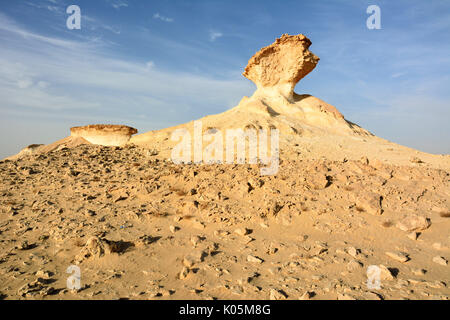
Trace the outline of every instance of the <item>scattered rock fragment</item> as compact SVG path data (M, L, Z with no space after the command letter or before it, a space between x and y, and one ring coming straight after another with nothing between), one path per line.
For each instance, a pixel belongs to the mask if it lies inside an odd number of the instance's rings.
M371 192L366 192L364 193L359 195L357 200L358 202L358 207L356 208L361 208L366 212L373 215L381 215L384 211L382 207L382 201L383 197L378 194Z
M105 255L113 253L120 253L125 251L128 247L136 245L134 243L119 241L113 241L98 237L94 236L94 237L89 238L79 254L75 257L75 262L79 263L88 258L92 257L99 258Z
M185 279L188 275L190 271L191 270L187 267L184 267L181 271L178 276L179 279L181 280Z
M206 255L203 251L197 251L195 252L190 254L184 257L183 261L183 265L189 268L190 268L195 264L202 262L204 258Z
M354 260L350 261L347 265L347 270L352 271L354 271L362 268L363 266L364 265L360 262L356 260Z
M395 251L397 252L386 252L386 255L395 260L404 263L402 262L406 262L410 260L408 254L401 252Z
M283 291L282 290L270 289L269 295L269 299L272 300L284 300L288 298L287 294Z
M300 296L299 300L309 300L315 296L315 293L312 291L307 291L301 296Z
M346 250L347 253L351 256L355 258L357 257L360 251L353 247L348 247Z
M247 261L249 262L256 263L260 264L264 262L264 260L258 257L252 255L248 255L247 257Z
M381 271L380 276L380 280L391 281L389 280L394 280L395 276L391 271L390 269L383 265L379 265L378 267L379 267Z
M417 240L418 238L421 233L417 232L412 232L408 233L407 237L412 240Z
M53 274L52 272L44 270L40 270L36 272L36 276L40 278L46 279L50 279L50 278Z
M427 271L424 269L420 269L421 268L417 269L413 269L412 272L412 273L417 276L421 276L425 275Z
M448 262L444 257L440 256L436 256L434 257L433 257L432 261L438 264L443 266L447 266Z
M419 158L417 157L411 157L410 160L410 162L420 164L424 162Z
M22 250L29 250L34 248L37 246L34 244L30 244L26 239L25 241L21 241L19 245L15 247L17 248L15 249Z
M419 231L425 230L426 229L430 227L431 223L430 219L426 218L425 217L413 214L409 214L400 221L396 225L400 230L408 232Z
M239 235L241 236L245 236L251 233L251 230L246 228L239 228L234 231L234 232Z

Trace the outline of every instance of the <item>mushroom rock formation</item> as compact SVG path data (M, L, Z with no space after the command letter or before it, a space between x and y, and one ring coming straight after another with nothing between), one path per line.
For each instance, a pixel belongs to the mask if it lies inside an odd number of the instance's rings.
M297 83L315 68L320 59L308 50L312 42L305 35L292 35L284 34L272 44L263 48L250 59L243 75L257 85L257 95L273 95L280 94L290 101L294 100L294 88Z
M306 137L317 138L322 136L327 144L331 139L327 139L330 135L349 136L372 136L371 133L348 121L344 117L335 107L316 97L306 94L297 94L293 91L297 83L314 69L319 61L318 57L308 50L312 42L304 35L290 35L284 34L272 44L263 48L251 57L243 73L244 76L255 83L257 88L251 97L243 97L238 105L222 113L201 118L202 132L208 134L211 130L224 132L229 129L264 129L275 128L279 130L280 136L280 148L289 149L291 144L300 144L294 139L299 139L304 143ZM193 137L193 122L169 128L147 132L132 137L129 142L138 145L156 150L163 156L169 156L175 144L171 139L172 133L179 129L187 129Z
M292 35L284 34L272 44L259 50L249 61L243 75L256 84L257 89L250 98L244 97L239 104L238 108L263 115L280 116L298 124L296 130L302 131L303 125L310 125L327 131L369 134L364 130L360 130L356 126L352 126L345 120L343 115L333 106L318 98L306 94L300 95L295 93L294 89L297 83L314 69L320 59L310 51L311 41L304 35ZM278 121L277 127L282 130L286 121ZM287 133L293 125L289 124ZM320 133L315 130L315 134Z
M89 126L75 127L70 129L71 133L71 137L80 137L93 144L107 146L121 146L127 143L130 139L132 135L137 133L137 129L128 126L120 125L87 125Z

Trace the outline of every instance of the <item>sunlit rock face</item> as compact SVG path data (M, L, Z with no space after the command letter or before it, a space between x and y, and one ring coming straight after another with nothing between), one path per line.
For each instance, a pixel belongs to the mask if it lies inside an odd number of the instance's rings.
M93 144L105 146L121 146L127 143L130 139L132 135L137 133L137 129L128 126L120 125L87 125L89 126L75 127L71 128L71 137L80 137L84 139Z
M243 75L257 85L256 95L267 96L273 96L280 95L289 100L293 100L293 93L295 85L315 68L319 60L318 57L308 50L312 42L305 36L301 34L297 35L290 35L284 34L272 44L263 48L254 55L249 61Z

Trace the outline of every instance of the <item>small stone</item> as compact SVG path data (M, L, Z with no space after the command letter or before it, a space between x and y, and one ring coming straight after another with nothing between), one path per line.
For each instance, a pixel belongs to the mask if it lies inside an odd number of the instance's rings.
M348 247L347 250L346 250L349 255L355 258L357 257L358 253L359 253L357 249L353 247Z
M214 233L215 236L218 237L224 237L230 234L228 231L220 230L215 230Z
M280 290L270 289L269 298L271 300L284 300L288 297L286 293L285 292Z
M189 268L193 266L195 263L192 258L188 257L185 257L183 260L183 265Z
M316 295L315 294L313 291L307 291L298 299L301 300L309 300Z
M246 244L250 243L251 241L256 240L248 235L245 235L247 236L243 236L241 239L243 243L244 242Z
M181 272L180 272L178 277L180 277L178 278L182 280L184 279L188 276L189 272L189 269L186 267L184 267Z
M49 279L51 277L52 273L48 271L40 270L38 271L37 271L35 275L40 278L47 279Z
M85 211L85 215L87 216L91 216L91 217L96 215L96 212L92 210L89 209Z
M203 261L203 257L207 254L203 253L205 252L199 251L186 256L183 260L183 265L189 268L191 268L194 264L199 263Z
M411 157L410 160L410 162L419 164L424 162L419 158L417 157Z
M171 225L170 227L169 225L169 230L173 233L174 233L179 230L180 230L180 228L176 226Z
M421 231L426 229L430 227L431 223L430 219L426 218L422 216L411 214L409 214L400 221L396 225L400 230L408 232L417 231Z
M444 257L439 256L435 256L432 260L434 262L443 266L447 266L448 262Z
M162 294L159 291L155 290L151 290L147 292L149 298L153 298L158 297Z
M33 248L35 246L33 245L28 243L28 241L24 240L26 241L22 241L17 247L16 245L16 249L23 250L28 250Z
M379 265L378 267L379 267L381 271L380 274L380 280L388 280L386 281L394 280L395 276L392 273L387 267L383 265Z
M410 232L412 233L408 233L407 237L411 239L412 240L417 240L420 234L419 232Z
M190 240L193 245L195 246L199 245L198 244L202 239L198 236L192 236Z
M363 264L360 262L356 260L354 260L350 261L347 265L347 270L352 271L360 269L363 267Z
M424 269L414 269L413 268L412 273L417 276L422 276L426 274L424 273L428 272Z
M160 293L163 297L167 297L173 294L173 291L172 290L162 289L161 291L160 289Z
M241 236L245 236L249 234L251 231L250 229L244 228L238 228L240 229L236 229L234 232L239 235Z
M409 259L408 254L401 252L386 252L386 255L395 260L404 263L402 262L406 262L411 259Z
M247 261L249 262L256 263L260 264L264 262L264 260L258 257L252 255L248 255L247 257Z

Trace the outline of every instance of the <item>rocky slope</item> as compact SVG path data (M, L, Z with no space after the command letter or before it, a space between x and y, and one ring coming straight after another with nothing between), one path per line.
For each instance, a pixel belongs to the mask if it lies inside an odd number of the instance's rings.
M152 155L148 150L132 146L121 148L82 145L45 154L26 156L16 161L0 162L0 272L1 294L8 299L213 299L448 299L450 244L450 177L447 171L427 168L421 164L410 166L386 165L380 162L312 160L283 161L277 176L260 176L258 165L176 165ZM66 289L67 268L74 264L81 268L81 289L74 291ZM381 290L367 288L367 268L371 265L381 266Z

